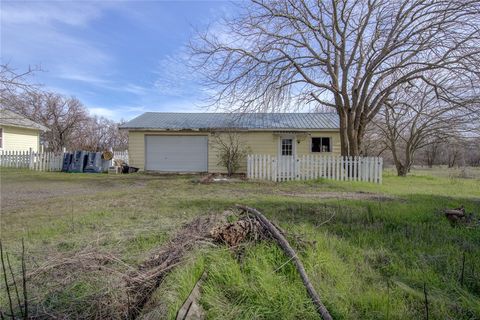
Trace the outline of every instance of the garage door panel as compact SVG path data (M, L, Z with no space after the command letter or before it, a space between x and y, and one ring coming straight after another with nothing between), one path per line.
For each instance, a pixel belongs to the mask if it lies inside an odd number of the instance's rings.
M146 136L146 170L170 172L206 172L208 167L208 136Z

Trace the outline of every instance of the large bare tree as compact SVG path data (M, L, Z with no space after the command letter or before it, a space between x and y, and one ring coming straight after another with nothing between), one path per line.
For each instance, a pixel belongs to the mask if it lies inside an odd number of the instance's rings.
M73 97L65 97L56 93L37 91L35 92L27 92L20 94L11 94L1 103L3 107L28 118L43 125L49 129L42 137L48 149L56 152L61 151L64 147L68 147L74 136L75 132L79 130L84 122L88 121L88 113L86 109L80 101Z
M314 103L337 110L340 121L341 149L342 155L359 155L362 149L362 141L368 124L384 106L396 88L410 81L421 79L426 82L424 72L445 71L466 81L479 76L480 38L480 2L476 0L355 0L253 0L247 4L241 3L242 13L234 18L226 18L222 23L199 35L191 44L194 64L205 77L205 82L216 106L237 111L264 111L283 110L307 103ZM438 87L437 83L429 84Z

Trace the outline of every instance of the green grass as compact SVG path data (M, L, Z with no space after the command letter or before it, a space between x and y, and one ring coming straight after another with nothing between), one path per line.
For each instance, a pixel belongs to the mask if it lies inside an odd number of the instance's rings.
M193 183L191 176L105 175L39 173L17 170L1 170L1 188L10 192L2 195L1 238L17 267L20 238L25 238L29 259L27 265L31 269L54 258L90 251L114 255L119 261L108 264L109 272L70 267L44 275L31 283L29 289L40 305L51 313L68 314L74 317L98 315L99 306L90 302L101 296L115 296L115 272L122 273L144 260L157 248L166 242L182 224L199 215L222 212L238 202L254 206L291 234L298 234L307 244L289 238L298 252L315 287L335 319L416 319L425 317L424 284L428 293L430 319L480 319L480 226L451 226L441 213L444 208L464 205L467 211L480 218L480 179L463 179L457 172L447 173L443 170L415 170L409 177L400 178L386 171L383 185L354 182L334 182L324 180L286 183L250 182L204 185ZM242 256L225 247L199 249L190 253L183 264L173 270L161 284L144 310L145 318L175 318L176 313L202 273L207 272L201 303L211 319L314 319L318 318L292 263L272 242L244 245ZM386 196L381 200L368 200L359 196L366 192ZM347 198L315 198L316 194L326 193ZM463 256L465 260L463 285L460 281ZM44 193L47 197L29 196ZM306 196L287 196L283 194L297 194Z

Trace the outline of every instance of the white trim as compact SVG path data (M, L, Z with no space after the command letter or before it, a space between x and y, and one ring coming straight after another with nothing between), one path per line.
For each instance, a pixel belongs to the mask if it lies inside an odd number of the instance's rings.
M287 134L283 135L279 135L278 137L277 146L277 154L279 158L283 156L282 153L282 139L292 139L292 157L296 157L297 155L297 144L296 135L292 134Z
M198 132L202 133L219 132L225 132L229 131L240 132L273 132L277 134L282 134L282 131L285 131L299 133L324 132L338 132L341 130L338 128L293 128L283 129L279 128L263 129L251 128L253 129L245 128L213 128L191 129L176 129L154 128L119 128L120 130L137 131L147 131L170 132L174 133L189 132Z

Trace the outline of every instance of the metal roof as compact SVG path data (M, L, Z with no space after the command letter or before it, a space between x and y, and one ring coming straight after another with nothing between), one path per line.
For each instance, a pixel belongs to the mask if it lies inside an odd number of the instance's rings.
M167 130L197 130L220 129L232 128L246 130L282 130L286 129L290 130L295 129L339 129L339 123L338 115L335 113L174 113L152 112L147 112L122 125L120 128L126 129Z
M35 129L43 131L48 131L48 128L25 117L9 110L4 109L0 109L0 125L18 127L22 128Z

